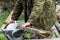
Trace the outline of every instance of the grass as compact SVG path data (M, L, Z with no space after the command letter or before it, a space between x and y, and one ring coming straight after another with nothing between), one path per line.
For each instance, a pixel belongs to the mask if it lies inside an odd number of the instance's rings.
M0 34L0 40L5 40L5 38L3 34Z
M4 21L5 21L9 14L9 11L5 10L7 11L3 11L2 13L2 16L0 18L0 28L2 26L3 22Z

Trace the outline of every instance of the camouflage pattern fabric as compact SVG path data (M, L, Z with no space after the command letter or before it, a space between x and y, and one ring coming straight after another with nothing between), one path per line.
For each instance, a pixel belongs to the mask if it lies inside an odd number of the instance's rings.
M23 8L24 0L17 0L17 1L14 7L14 11L12 15L12 18L10 19L17 20L21 14L23 10Z
M51 28L54 24L56 20L56 16L55 12L56 14L55 10L55 6L53 1L51 0L44 1L42 0L34 0L34 4L33 9L28 21L29 22L33 25L31 26L38 29L48 30L47 31L51 29Z

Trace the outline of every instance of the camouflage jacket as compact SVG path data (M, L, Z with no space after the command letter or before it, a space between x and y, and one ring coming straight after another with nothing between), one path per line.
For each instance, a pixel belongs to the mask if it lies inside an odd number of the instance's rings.
M34 0L34 4L33 9L28 21L29 22L33 25L31 26L38 29L48 30L52 29L51 28L54 24L56 20L55 7L54 2L51 0L44 1L42 0Z

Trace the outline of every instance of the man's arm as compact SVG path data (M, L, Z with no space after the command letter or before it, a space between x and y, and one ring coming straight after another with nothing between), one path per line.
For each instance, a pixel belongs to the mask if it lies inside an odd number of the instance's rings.
M35 23L33 22L36 21L39 15L34 12L33 11L29 17L28 21L24 24L23 24L21 29L23 29L23 30L27 27Z
M43 7L42 9L43 5L42 2L40 5L36 4L33 5L33 8L28 20L22 27L22 29L24 25L25 27L24 28L28 26L29 25L33 25L37 20L38 19L39 19L41 12L42 14L42 11ZM39 6L36 6L37 5ZM40 6L41 6L41 7L40 8ZM27 24L27 25L26 26L26 24Z
M23 3L22 5L23 0L17 0L16 5L15 3L14 11L12 15L12 18L11 19L15 20L19 20L18 19L23 9Z
M31 13L33 6L34 0L25 0L25 21L26 23Z

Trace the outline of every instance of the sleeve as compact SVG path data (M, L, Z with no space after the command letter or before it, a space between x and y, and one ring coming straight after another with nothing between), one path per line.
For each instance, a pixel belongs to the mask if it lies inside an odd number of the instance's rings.
M23 10L23 3L22 2L24 1L20 0L17 0L17 1L14 7L14 13L13 11L12 18L10 19L17 20L18 20L18 19L20 15Z
M28 23L32 24L37 20L38 16L35 12L32 12L30 16L29 17L28 21L26 22L30 22Z
M32 0L25 0L25 21L26 23L31 13L33 6L34 1Z

